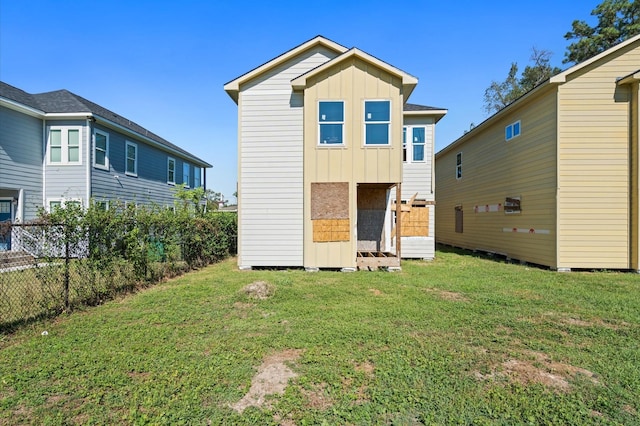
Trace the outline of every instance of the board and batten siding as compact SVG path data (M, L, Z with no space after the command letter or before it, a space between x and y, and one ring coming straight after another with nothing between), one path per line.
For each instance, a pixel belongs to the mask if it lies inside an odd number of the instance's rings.
M334 267L356 267L357 233L357 192L359 183L385 183L394 184L402 180L402 85L400 79L358 58L352 58L341 62L309 80L304 95L305 144L304 161L304 216L305 222L304 243L304 266L321 268ZM311 215L311 184L318 182L349 182L349 210L351 237L349 241L337 242L314 242ZM391 143L387 146L364 146L364 100L391 100ZM322 100L344 100L344 146L318 146L318 102Z
M636 42L570 75L566 82L559 86L558 101L559 106L558 125L559 160L558 197L559 214L558 219L558 263L560 268L630 268L630 169L630 102L628 90L617 85L615 80L638 70L640 62L640 48Z
M424 162L403 162L402 199L408 200L417 193L417 198L431 202L435 201L433 177L434 163L435 123L433 117L410 117L404 116L404 125L409 127L416 126L425 128ZM402 237L401 244L401 258L412 258L433 259L435 255L435 205L428 205L429 215L429 232L427 237ZM407 158L411 158L412 154L408 147Z
M173 206L176 199L174 193L175 187L181 185L183 180L183 168L184 160L140 141L103 126L96 125L97 129L109 135L109 149L108 154L109 170L93 167L93 158L95 151L91 152L92 169L91 188L91 197L97 201L109 201L134 202L138 204L168 206ZM136 144L138 149L137 164L137 176L130 176L125 173L126 155L126 141ZM167 184L167 160L169 156L176 161L175 174L175 185ZM190 163L190 184L193 184L193 165Z
M15 191L23 190L23 220L31 220L37 218L38 208L42 206L42 192L43 132L42 120L5 107L0 107L0 168L0 197L13 197L17 195Z
M485 128L478 128L463 141L436 155L436 242L464 248L498 253L523 261L555 267L555 257L556 179L556 98L554 90L545 90L522 107L513 109ZM503 207L506 197L521 197L522 212L518 214L506 214ZM521 122L521 135L505 142L505 126L517 121ZM455 232L455 206L461 206L463 211L463 233ZM462 152L462 179L456 179L456 155ZM491 210L483 211L487 204ZM502 207L496 211L494 205Z
M45 157L49 155L48 145L50 144L49 132L51 127L64 126L72 126L81 128L80 137L80 164L50 164L48 158L45 158L45 180L44 184L45 206L48 208L49 201L78 201L85 205L87 198L87 148L92 145L87 142L89 138L89 134L86 120L48 120L46 123L46 130L47 134L46 141L47 148L44 153Z
M238 220L239 246L238 265L242 268L257 266L303 266L303 101L301 93L292 93L291 80L335 57L336 53L322 46L318 46L302 53L267 71L263 74L241 85L238 100L239 138L238 151L239 173L238 192L239 214Z

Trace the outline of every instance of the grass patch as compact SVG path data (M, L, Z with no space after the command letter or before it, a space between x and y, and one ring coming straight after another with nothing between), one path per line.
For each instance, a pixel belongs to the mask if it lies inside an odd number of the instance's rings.
M488 260L452 251L441 251L434 262L403 262L402 273L369 272L237 271L233 258L130 296L51 321L38 322L0 340L0 424L332 424L633 424L640 412L640 310L640 283L638 275L621 273L558 273ZM255 376L271 372L285 372L288 382L283 393L261 393L262 405L243 404L241 410L233 409L256 385Z

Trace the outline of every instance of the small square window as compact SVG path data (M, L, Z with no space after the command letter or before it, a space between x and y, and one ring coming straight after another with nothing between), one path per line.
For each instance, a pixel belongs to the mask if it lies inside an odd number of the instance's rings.
M505 140L508 141L520 135L521 131L521 123L522 122L518 121L516 122L511 124L505 127Z

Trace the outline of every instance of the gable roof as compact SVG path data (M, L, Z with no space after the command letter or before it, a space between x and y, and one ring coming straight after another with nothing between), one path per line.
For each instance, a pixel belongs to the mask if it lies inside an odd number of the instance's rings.
M448 113L448 109L422 105L410 103L405 103L403 106L403 114L406 118L406 116L434 116L436 124L442 117Z
M411 93L416 86L418 82L417 78L379 59L361 50L354 47L334 58L315 68L310 70L303 74L291 80L293 90L303 90L307 84L307 80L321 73L331 67L350 58L355 57L371 64L401 79L403 87L404 97L407 100Z
M625 47L636 42L640 41L640 34L638 34L610 48L591 58L577 64L554 76L549 79L550 83L562 83L566 82L568 76L607 56L608 56Z
M224 89L237 104L238 98L238 94L240 85L245 83L292 58L301 53L317 46L322 46L338 53L344 53L348 49L337 43L319 35L311 39L270 60L259 66L224 84Z
M139 125L97 104L67 90L60 90L38 94L30 94L6 83L0 81L0 97L28 107L35 110L46 118L47 117L69 114L86 114L107 125L123 128L149 141L156 146L175 153L190 160L201 167L212 167L212 165L199 158Z

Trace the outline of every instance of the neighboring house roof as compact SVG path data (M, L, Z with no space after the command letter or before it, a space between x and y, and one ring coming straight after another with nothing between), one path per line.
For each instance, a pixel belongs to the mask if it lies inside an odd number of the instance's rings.
M402 81L404 92L404 98L407 100L411 93L416 86L418 82L417 78L379 59L361 50L354 47L334 58L315 68L310 70L295 78L291 82L294 90L303 90L307 84L307 79L311 78L340 63L350 58L355 57L364 61L370 63L394 76L399 77Z
M636 81L640 81L640 70L638 70L628 75L621 78L617 81L617 84L628 84Z
M97 104L67 90L60 90L37 94L30 94L6 83L0 81L0 97L26 106L36 110L46 117L58 116L65 114L87 114L107 124L114 124L148 140L161 148L176 153L202 167L212 167L212 165L199 158L139 125Z
M511 103L494 114L453 142L435 154L436 159L441 155L460 145L477 133L501 118L510 111L523 105L523 103L539 94L545 93L546 91L564 84L569 76L582 69L594 63L607 57L631 44L640 43L640 34L626 40L591 58L575 65L550 78L524 94ZM625 84L640 77L640 70L635 72L618 80L618 84Z
M434 116L436 124L442 117L447 114L448 110L445 108L441 108L429 106L415 104L409 103L405 103L403 107L403 116Z
M243 84L283 63L301 53L315 46L322 46L339 53L347 52L347 48L322 36L319 35L311 39L270 60L240 76L230 81L224 85L224 89L237 104L240 84Z

